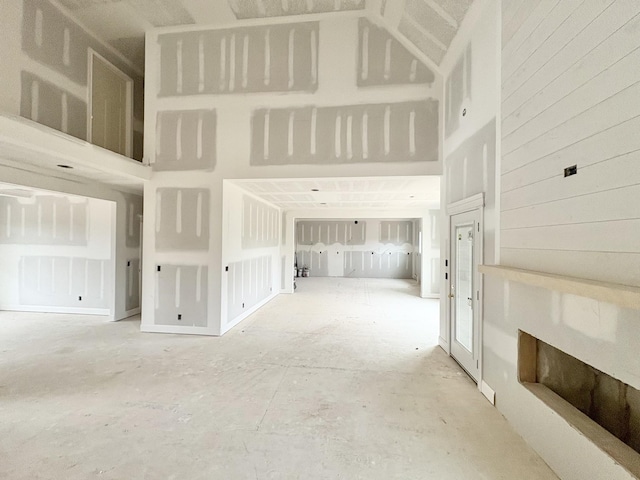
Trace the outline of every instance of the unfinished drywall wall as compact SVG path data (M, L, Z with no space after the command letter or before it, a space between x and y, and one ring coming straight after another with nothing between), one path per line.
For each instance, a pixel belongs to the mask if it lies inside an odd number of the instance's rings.
M156 123L157 135L156 157L153 166L154 171L204 170L214 170L216 159L216 110L190 110L188 111L169 111L159 112Z
M115 206L112 202L94 199L52 194L34 191L32 198L16 198L0 196L0 263L2 290L0 294L0 309L15 310L94 313L107 315L111 313L113 298L113 278L115 270L114 246Z
M147 32L145 153L155 170L153 179L145 185L146 211L144 278L145 290L142 329L146 331L221 334L280 291L283 280L289 292L291 274L281 274L283 254L290 273L293 269L293 257L268 231L269 243L246 232L243 249L242 225L243 200L237 197L232 203L237 210L228 209L223 187L224 179L300 178L322 176L362 176L364 167L370 176L440 174L441 168L439 105L442 89L441 77L434 71L434 82L358 86L359 21L356 15L310 22L288 20L287 24L270 23L270 30L247 23L240 28L188 27ZM208 266L208 319L205 327L155 323L153 280L156 274L155 265L171 264ZM163 189L207 189L210 207L202 224L208 221L208 241L188 250L180 250L175 227L177 198L156 205L157 193ZM236 311L229 309L229 275L247 270L238 264L270 256L270 295L252 307L234 318ZM204 163L204 145L202 162L179 162L176 156L187 142L198 145L198 122L181 123L179 136L176 112L197 112L215 112L215 161ZM264 115L268 110L283 118L265 137ZM312 155L311 124L316 110L316 154ZM264 138L281 156L264 155ZM362 153L362 121L369 138ZM228 221L233 221L234 237L227 239ZM273 214L266 214L264 223L273 223ZM336 156L336 131L341 154ZM268 46L270 64L263 53ZM389 135L385 143L385 121ZM183 220L194 215L190 209ZM408 59L408 73L411 77L411 63ZM203 126L203 138L210 131ZM258 128L257 117L263 118Z
M296 227L296 258L298 268L308 267L310 276L320 276L366 278L413 278L414 258L415 251L413 242L414 222L410 220L398 220L361 219L353 220L298 221Z
M318 77L318 22L262 26L159 35L158 40L161 58L160 70L161 74L159 95L164 96L258 92L314 91L317 87Z
M156 192L155 241L155 248L160 251L175 250L181 251L200 250L207 250L209 246L209 191L205 189L185 188L159 188Z
M223 224L225 229L223 244L223 258L224 264L223 289L227 291L223 298L222 307L224 313L223 332L229 329L279 293L282 275L281 266L281 210L246 192L231 182L225 181L223 196Z
M358 86L362 87L394 84L433 83L435 75L413 55L396 39L388 33L386 29L375 25L365 18L360 18L359 26Z
M252 117L252 144L251 161L252 165L310 164L388 162L436 162L438 158L438 104L433 100L407 103L316 108L275 109L257 110Z
M157 324L161 325L206 327L207 323L208 293L207 281L209 269L205 266L164 264L156 266L155 296L155 320Z
M407 0L402 2L398 27L399 32L403 35L436 64L440 65L473 0L434 0ZM387 5L383 3L381 15L386 15Z
M7 41L3 44L3 54L0 58L0 66L3 72L3 88L0 94L0 108L3 112L22 116L84 140L87 136L88 56L90 49L98 53L134 80L133 104L133 151L137 160L142 160L143 109L143 74L135 68L114 49L101 43L65 14L61 8L47 0L17 0L4 4L0 25Z
M484 215L482 225L483 249L480 263L493 264L498 260L496 231L499 220L496 174L499 154L498 130L500 125L497 120L499 103L499 66L498 2L494 0L485 0L474 5L468 14L472 20L455 40L441 66L446 73L445 116L448 127L444 140L445 171L442 179L441 202L444 214L441 218L446 224L440 228L441 244L445 253L440 259L440 292L448 291L449 235L447 205L482 193L484 197ZM440 343L445 350L449 350L449 298L441 298Z
M446 93L445 94L446 101L445 116L445 135L448 137L459 128L461 119L467 114L466 109L467 105L472 99L471 84L472 86L472 43L469 43L464 52L458 60L455 65L445 84Z

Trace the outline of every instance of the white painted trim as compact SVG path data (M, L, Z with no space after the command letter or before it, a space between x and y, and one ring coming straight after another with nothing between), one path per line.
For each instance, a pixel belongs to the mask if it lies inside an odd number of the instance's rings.
M483 192L449 204L448 203L446 211L449 217L458 214L463 213L482 208L484 208L485 204L484 199L484 194Z
M482 275L481 268L484 263L484 235L485 229L484 224L485 220L484 215L484 192L480 193L447 205L447 228L449 233L451 229L452 216L473 211L478 210L480 236L479 237L478 246L479 254L477 263L478 265L478 270L475 274L478 294L474 300L478 317L478 372L477 385L479 390L482 390L483 378L483 350L484 340L483 336L484 330L484 289L483 284L484 276ZM446 271L450 273L447 281L445 281L445 289L442 294L446 300L451 286L451 255L449 247L453 239L449 238L446 242L448 267ZM447 306L446 321L447 354L451 355L451 316L450 301L444 301Z
M82 176L82 170L91 169L119 176L124 180L133 181L140 184L151 178L151 168L143 165L139 162L46 126L18 116L0 113L0 148L4 145L30 152L41 154L41 162L38 166L58 171L57 164L63 163L78 167L79 171L73 171L77 175ZM66 175L60 170L59 176Z
M492 405L495 405L495 391L483 380L479 383L481 383L480 389L482 393L488 400Z
M221 336L220 334L216 329L207 327L185 326L167 325L150 325L141 323L141 332L150 333L184 334L191 335Z
M43 313L77 314L84 315L90 315L110 317L110 310L101 308L89 308L67 307L32 306L18 305L0 305L0 311L30 312Z
M88 57L87 86L87 141L93 144L92 137L93 99L93 78L94 58L98 58L102 62L110 69L125 81L126 85L125 123L125 151L124 155L131 158L133 150L133 79L123 72L107 59L91 48L89 48L87 53Z

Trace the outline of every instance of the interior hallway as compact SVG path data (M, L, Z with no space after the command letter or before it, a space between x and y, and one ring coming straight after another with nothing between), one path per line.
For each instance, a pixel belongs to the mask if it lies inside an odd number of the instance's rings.
M97 317L1 312L0 324L0 478L21 479L318 479L556 479L555 475L477 390L475 385L437 345L437 300L418 299L416 283L402 280L300 278L295 295L281 295L222 338L140 333L138 319L109 324Z

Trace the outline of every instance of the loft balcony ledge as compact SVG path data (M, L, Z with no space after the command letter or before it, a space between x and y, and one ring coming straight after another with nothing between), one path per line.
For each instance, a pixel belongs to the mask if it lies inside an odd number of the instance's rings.
M38 123L18 116L0 113L0 161L16 162L50 170L60 171L59 165L67 165L73 168L66 173L109 185L123 187L129 189L142 190L145 181L150 179L152 174L151 168L137 161Z
M571 277L527 270L497 265L480 265L479 270L481 274L501 277L508 280L569 294L585 297L631 309L640 310L640 288L638 287Z

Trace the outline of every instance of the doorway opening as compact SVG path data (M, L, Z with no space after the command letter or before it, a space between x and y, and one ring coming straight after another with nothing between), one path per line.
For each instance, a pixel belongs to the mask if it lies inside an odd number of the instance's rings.
M89 142L128 157L132 157L132 110L133 80L95 51L90 50L88 54L88 120L87 137Z

